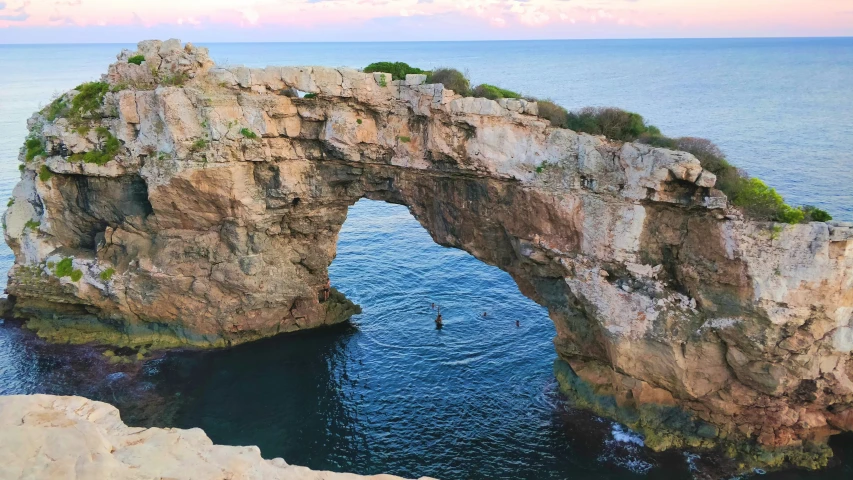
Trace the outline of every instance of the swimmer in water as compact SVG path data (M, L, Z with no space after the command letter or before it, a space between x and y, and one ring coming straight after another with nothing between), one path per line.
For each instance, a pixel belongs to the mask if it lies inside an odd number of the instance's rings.
M487 312L483 312L482 316L485 318L486 316L487 318Z
M441 329L443 325L442 315L441 315L440 311L440 307L438 307L438 313L436 319L435 318L436 329Z
M516 320L516 327L520 327L520 321Z

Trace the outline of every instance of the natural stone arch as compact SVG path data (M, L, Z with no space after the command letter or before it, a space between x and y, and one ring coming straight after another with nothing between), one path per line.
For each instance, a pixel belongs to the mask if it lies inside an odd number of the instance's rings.
M525 294L548 308L557 330L555 345L561 360L557 377L589 406L647 432L655 448L749 440L765 447L798 447L853 426L852 362L853 252L850 227L840 224L775 225L744 220L713 187L715 179L691 154L616 141L556 128L536 116L536 103L461 97L439 85L424 85L421 75L390 83L378 74L320 67L215 68L204 50L170 41L140 43L143 65L128 64L129 51L121 54L104 79L110 87L102 106L78 119L39 113L31 119L32 135L43 143L46 153L27 164L6 217L6 238L17 255L9 286L19 315L32 317L28 325L50 339L131 344L225 346L274 334L344 321L355 309L338 293L322 303L320 294L348 206L363 197L406 205L438 243L463 249L483 261L509 271ZM75 162L73 154L102 149L105 132L122 142L117 156L103 165ZM826 449L815 448L809 455L789 456L803 464L819 459ZM66 257L79 274L62 275L55 266ZM293 98L293 89L316 93L318 98Z

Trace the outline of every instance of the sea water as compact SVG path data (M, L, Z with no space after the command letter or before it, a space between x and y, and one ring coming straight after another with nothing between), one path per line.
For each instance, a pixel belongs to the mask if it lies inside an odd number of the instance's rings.
M678 452L654 454L643 447L642 437L621 426L567 406L557 391L552 370L554 329L544 309L521 295L510 276L460 251L437 246L404 207L363 200L352 207L340 235L338 255L330 269L331 283L364 308L350 326L278 337L230 349L207 352L178 352L133 366L112 366L94 349L44 344L12 321L0 324L0 394L32 393L79 394L116 404L128 424L203 428L216 443L260 446L264 456L318 469L445 478L571 478L576 479L687 478L714 459ZM616 106L638 112L670 136L705 136L722 147L730 161L771 184L793 204L818 205L842 221L853 218L853 39L735 39L693 40L274 44L208 44L213 57L219 64L360 66L376 61L404 61L423 68L450 66L467 71L474 83L489 83L560 103L567 107ZM97 79L125 45L0 46L0 194L8 196L19 177L17 155L26 134L26 118L55 95L85 81ZM766 476L779 479L848 478L853 472L853 442L844 438L834 441L839 464L820 473L786 472ZM446 327L435 331L431 303L441 304ZM5 273L14 259L4 244L0 248L0 274Z

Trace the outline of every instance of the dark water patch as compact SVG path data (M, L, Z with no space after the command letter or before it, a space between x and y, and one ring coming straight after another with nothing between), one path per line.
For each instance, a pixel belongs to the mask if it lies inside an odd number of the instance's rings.
M27 394L77 395L113 404L121 410L123 420L130 425L145 426L170 426L174 420L174 404L161 385L145 381L143 373L150 363L160 361L154 357L148 362L115 362L122 357L104 355L108 348L85 345L65 345L48 343L23 327L22 322L10 318L0 322L0 395ZM130 357L135 359L136 352Z

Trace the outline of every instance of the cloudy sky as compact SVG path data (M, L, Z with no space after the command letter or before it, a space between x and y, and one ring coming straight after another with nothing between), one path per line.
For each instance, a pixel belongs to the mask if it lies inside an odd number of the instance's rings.
M0 43L134 42L141 38L176 37L196 41L375 41L599 38L734 37L773 36L853 36L853 0L132 0L0 0Z

